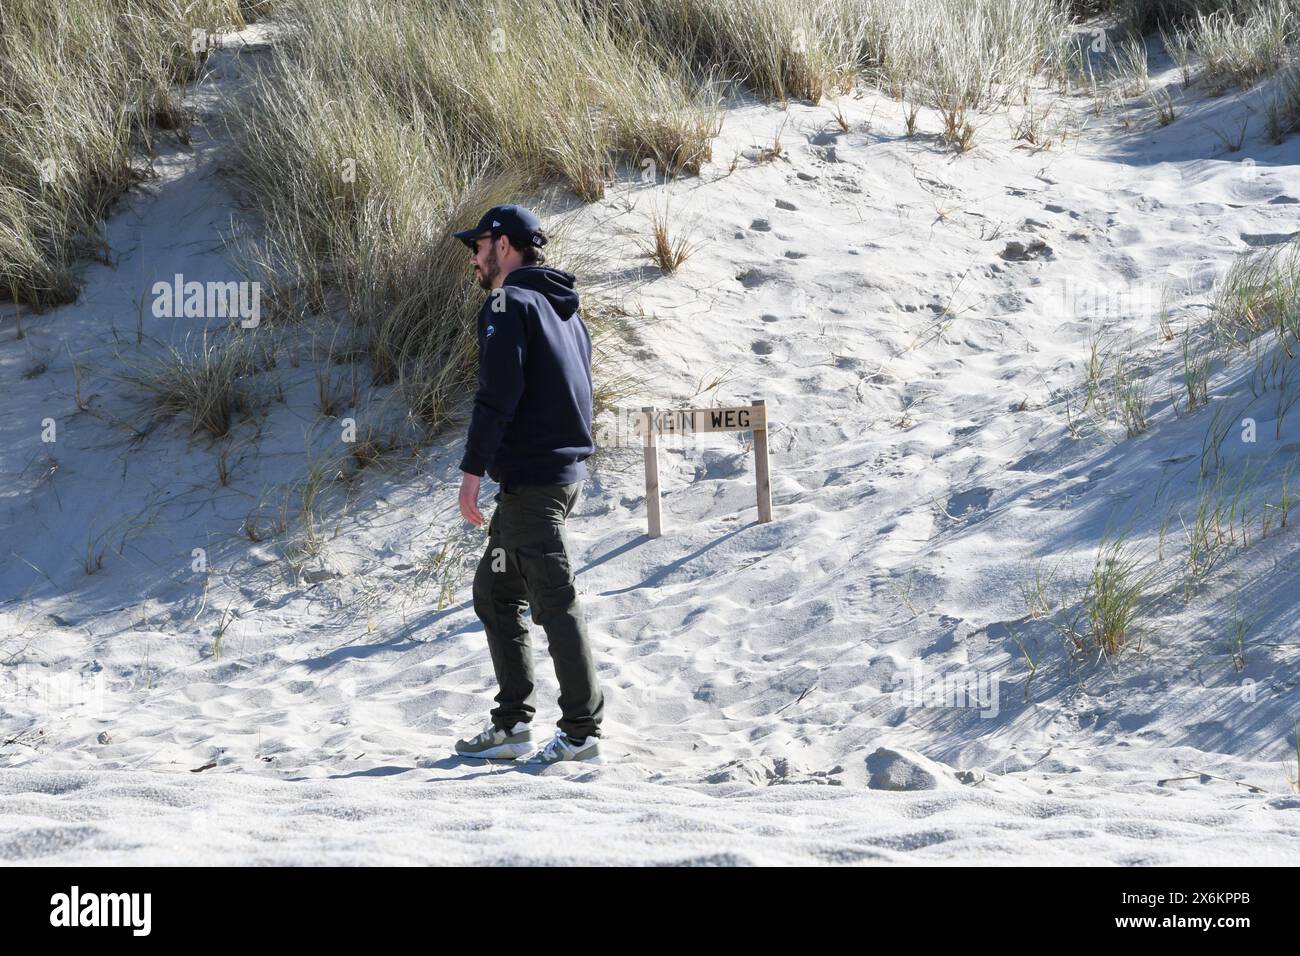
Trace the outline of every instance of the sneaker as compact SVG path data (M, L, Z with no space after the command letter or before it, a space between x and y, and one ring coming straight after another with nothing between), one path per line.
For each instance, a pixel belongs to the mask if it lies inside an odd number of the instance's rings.
M523 762L529 765L547 765L561 761L579 761L604 765L606 759L600 754L598 737L590 736L581 741L574 742L562 731L557 731L553 738L540 750Z
M498 728L490 720L486 727L472 738L457 740L455 747L456 753L461 756L491 759L516 759L532 750L532 737L530 724L520 721L508 732Z

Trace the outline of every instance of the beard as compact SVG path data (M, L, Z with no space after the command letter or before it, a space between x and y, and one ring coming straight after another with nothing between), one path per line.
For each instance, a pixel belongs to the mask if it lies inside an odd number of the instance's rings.
M481 270L477 281L484 290L491 291L494 283L500 272L500 266L495 249L490 249L486 262Z

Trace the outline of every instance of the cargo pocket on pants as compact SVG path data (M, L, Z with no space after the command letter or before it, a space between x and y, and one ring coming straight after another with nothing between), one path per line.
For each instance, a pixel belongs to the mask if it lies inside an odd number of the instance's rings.
M545 544L522 546L517 549L517 555L531 589L535 591L537 600L543 605L549 607L565 607L575 598L574 577L567 554L562 548L549 542Z
M543 553L543 560L550 585L556 588L570 588L574 582L574 576L567 555L564 551L548 551Z

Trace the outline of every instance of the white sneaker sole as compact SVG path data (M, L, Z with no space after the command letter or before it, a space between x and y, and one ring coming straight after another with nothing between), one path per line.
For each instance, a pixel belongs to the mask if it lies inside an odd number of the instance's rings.
M550 766L563 763L564 764L574 763L603 765L607 762L605 756L600 753L590 757L583 757L565 760L559 760L548 763L542 763L538 761L525 760L520 762L530 766Z
M513 760L533 751L533 746L530 742L521 744L505 744L474 753L456 751L457 756L468 758L497 759Z

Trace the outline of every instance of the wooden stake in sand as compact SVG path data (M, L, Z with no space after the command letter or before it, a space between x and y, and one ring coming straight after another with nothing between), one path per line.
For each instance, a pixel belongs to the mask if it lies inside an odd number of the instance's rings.
M763 523L772 521L767 439L767 421L765 399L756 399L748 406L660 410L645 405L633 421L634 432L642 437L645 467L648 534L652 538L662 536L662 525L656 436L660 434L684 435L696 432L753 431L756 472L758 522Z

